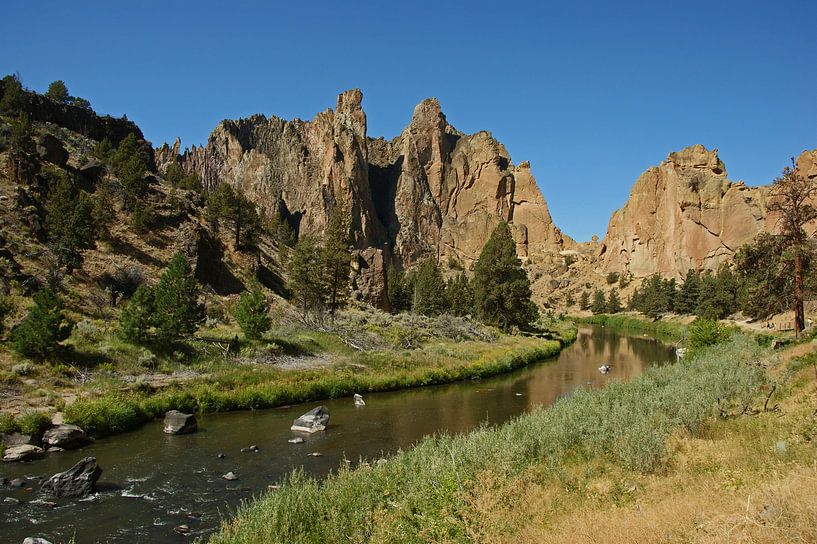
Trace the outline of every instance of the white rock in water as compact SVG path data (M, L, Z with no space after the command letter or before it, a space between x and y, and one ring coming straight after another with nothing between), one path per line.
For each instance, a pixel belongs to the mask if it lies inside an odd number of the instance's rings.
M296 437L296 438L289 439L288 442L292 444L300 444L305 442L305 440L304 439L300 437Z
M222 476L222 479L229 481L234 481L239 479L237 475L233 472L231 471Z
M362 395L358 394L354 394L354 402L355 406L365 406L365 402L363 399Z
M37 537L28 537L24 539L23 544L52 544L51 542L45 539Z

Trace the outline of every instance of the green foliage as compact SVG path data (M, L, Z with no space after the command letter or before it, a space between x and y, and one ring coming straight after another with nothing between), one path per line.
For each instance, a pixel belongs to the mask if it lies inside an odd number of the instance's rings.
M472 286L464 270L458 274L449 279L446 285L446 295L448 309L452 315L465 316L473 314L474 310L474 296Z
M398 313L410 310L413 291L413 287L403 271L391 266L388 271L387 276L387 288L388 296L391 307L393 313Z
M45 413L32 411L21 414L16 420L16 425L21 433L34 436L40 436L51 424L51 420Z
M618 314L620 315L599 315L577 318L572 318L578 323L593 325L598 325L630 333L636 333L640 334L645 333L660 339L673 342L683 341L687 335L687 331L685 326L681 324L665 320L649 320L633 316Z
M93 213L93 217L96 224L98 236L104 238L111 238L110 228L116 220L116 207L115 196L110 184L106 180L97 185L96 190L91 198Z
M495 325L506 331L514 327L525 329L536 320L538 313L537 309L531 298L530 282L516 253L516 247L508 224L502 220L497 226L483 248L474 267L473 286L476 312L479 318L488 324Z
M13 299L9 296L0 294L0 334L4 332L5 328L5 318L13 312L15 307Z
M428 259L420 264L413 276L414 289L413 293L412 308L414 312L422 315L433 316L439 315L447 310L447 303L445 290L446 286L441 270L434 259Z
M611 285L619 281L620 277L619 273L617 272L609 272L606 277L606 281L608 285Z
M96 144L94 148L91 152L91 156L98 159L101 162L105 164L112 164L114 153L114 148L110 140L106 137Z
M303 236L298 241L293 249L288 262L288 274L289 280L288 284L296 304L301 310L304 317L310 314L322 315L325 307L325 293L322 275L322 263L320 247L316 240L309 236Z
M618 313L622 311L622 306L620 298L618 292L618 290L614 288L610 292L607 298L606 307L606 313L613 314Z
M12 331L12 347L19 354L33 358L42 359L53 353L60 342L68 338L73 324L63 313L63 305L59 298L48 288L39 291L33 296L34 305L29 311L23 322Z
M59 103L68 103L70 96L67 88L65 84L62 80L56 80L49 84L48 88L45 94L46 97Z
M269 303L260 286L256 280L250 286L249 290L242 293L235 307L233 315L241 328L245 336L250 339L257 339L261 338L263 334L269 330L271 326L271 320L268 314L269 310Z
M145 175L147 167L146 162L142 156L135 134L129 133L120 143L116 150L111 156L114 173L121 183L124 205L127 210L133 210L146 194L148 187Z
M708 272L701 276L701 294L699 303L695 313L699 316L711 319L723 319L737 311L738 307L738 297L739 288L738 279L728 265L722 265L716 276Z
M48 191L45 207L46 214L45 222L49 238L55 244L55 251L60 260L60 264L69 274L82 265L82 250L95 247L97 238L98 229L94 216L94 206L88 194L77 189L64 171L52 166L43 169L43 173L48 181Z
M171 260L168 267L162 275L155 291L154 297L156 314L155 321L158 336L161 340L168 341L173 340L183 335L190 334L196 330L204 315L203 307L198 303L199 285L193 274L190 266L183 254L177 252Z
M599 289L595 289L593 297L593 301L590 308L593 314L604 314L607 310L607 304L604 292Z
M207 201L207 217L213 225L218 226L220 220L226 220L232 223L234 234L234 247L237 251L244 245L248 247L254 247L260 233L260 221L254 204L250 201L240 192L235 190L228 183L221 183L209 193Z
M581 310L585 311L590 309L591 305L590 301L589 292L587 291L583 291L580 297L579 305Z
M193 173L187 174L179 163L174 161L169 164L164 173L164 180L173 187L193 191L200 192L202 188L201 180L197 174Z
M70 97L69 103L74 106L90 111L93 111L91 104L88 100L80 97Z
M566 299L566 305L569 307L575 306L576 302L572 294L573 293L568 293Z
M5 434L11 434L19 431L19 427L14 417L11 413L5 412L0 412L0 433Z
M639 288L635 289L630 299L630 309L634 309L640 311L651 318L655 319L666 313L673 311L676 288L676 283L674 279L663 279L658 273L646 278Z
M146 204L142 202L138 202L132 207L131 224L135 232L139 234L145 234L150 231L156 218L155 209L152 204Z
M695 354L703 348L728 341L730 337L730 331L726 326L715 320L699 317L694 320L689 326L689 335L687 343L688 348Z
M691 315L696 312L702 298L702 284L700 274L691 268L686 275L683 283L680 287L676 295L675 306L677 312L683 314Z
M135 343L142 343L147 340L150 327L154 324L155 306L154 294L148 286L143 284L138 287L126 307L121 311L119 322L119 331L124 340Z
M327 302L330 314L334 317L336 310L344 305L349 296L350 288L349 276L351 267L350 244L348 215L342 207L338 206L332 214L321 253L322 265Z
M17 75L6 75L2 81L3 94L0 100L0 113L7 115L19 115L25 105L25 97L26 93Z

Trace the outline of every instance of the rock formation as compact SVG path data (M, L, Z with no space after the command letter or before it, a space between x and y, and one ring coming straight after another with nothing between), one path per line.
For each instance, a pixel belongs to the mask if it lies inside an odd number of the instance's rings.
M83 497L96 491L96 482L102 474L102 470L98 465L95 457L85 457L68 470L55 474L45 481L41 487L41 491L46 494L56 497Z
M449 125L436 98L423 101L415 109L410 124L393 140L367 138L367 119L362 109L362 92L353 89L339 95L336 109L319 113L312 121L287 120L259 115L244 119L219 123L205 146L180 151L180 141L156 149L156 163L161 170L174 160L201 176L206 187L227 182L243 191L267 217L286 221L297 235L322 235L335 208L343 210L351 217L351 233L358 256L355 267L355 284L361 297L380 306L385 306L385 274L389 265L409 266L429 256L466 267L476 259L484 242L501 219L511 223L520 256L531 263L570 247L574 243L556 228L527 163L514 166L506 149L486 131L467 136Z

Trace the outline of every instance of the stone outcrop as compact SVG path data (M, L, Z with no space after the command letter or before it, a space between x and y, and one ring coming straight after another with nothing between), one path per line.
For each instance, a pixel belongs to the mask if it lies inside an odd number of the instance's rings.
M352 240L357 250L354 277L358 296L385 308L385 275L389 265L408 267L429 256L468 267L473 262L499 220L510 221L521 258L533 262L573 246L573 242L556 228L527 163L514 166L506 149L486 131L467 136L449 125L436 99L425 100L416 107L410 123L400 135L392 140L367 138L367 119L362 107L362 92L353 89L339 95L336 108L319 113L312 121L288 120L260 115L218 124L205 146L182 150L179 140L154 151L159 170L176 160L188 171L197 173L207 187L227 182L245 193L267 217L286 221L297 236L323 234L335 209L342 209L350 216Z
M614 271L640 277L656 273L669 277L680 277L690 269L716 270L720 264L729 261L740 246L750 241L761 231L775 229L774 221L766 212L768 187L749 187L741 182L734 183L728 179L725 166L718 156L717 150L710 151L699 144L674 153L658 166L649 169L638 178L624 207L614 213L609 223L607 234L597 250L602 272Z

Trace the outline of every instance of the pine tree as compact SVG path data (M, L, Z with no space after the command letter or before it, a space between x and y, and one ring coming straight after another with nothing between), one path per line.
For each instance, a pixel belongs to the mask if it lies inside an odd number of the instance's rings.
M676 296L675 308L678 313L690 315L694 314L699 306L702 293L701 290L701 281L700 274L691 268L686 275L683 283L680 287Z
M390 304L393 313L399 313L411 309L411 304L413 288L409 283L405 273L401 270L398 271L396 267L392 266L388 269L387 278L387 291Z
M225 219L232 223L234 234L234 249L239 250L243 245L252 246L257 242L258 232L260 228L260 220L254 205L240 192L235 190L228 183L221 183L209 194L207 202L207 213L211 222L217 225L219 220Z
M19 354L33 358L42 359L53 353L61 342L69 337L73 324L63 313L63 305L59 298L50 289L45 288L36 293L33 298L34 304L21 324L12 331L12 347Z
M607 299L606 308L606 312L610 314L618 313L622 311L622 307L620 298L618 292L618 290L614 288L609 293Z
M132 211L138 206L142 205L141 201L148 188L148 184L145 177L146 164L140 152L135 134L129 133L121 142L112 156L113 169L122 186L124 205L127 210Z
M449 309L453 315L462 316L472 315L474 311L474 298L471 284L465 272L461 271L459 274L449 279L446 286L446 295Z
M591 306L591 310L593 314L601 314L605 313L607 309L607 305L604 293L600 289L596 289L593 298L593 302Z
M513 327L526 328L537 318L538 312L531 298L530 282L516 253L516 247L508 224L502 220L497 226L484 246L474 268L473 282L476 314L486 323L497 326L507 331Z
M589 294L587 291L583 291L580 297L580 299L579 303L580 309L585 311L590 309L590 305Z
M49 189L45 205L46 215L45 222L49 237L55 245L55 250L60 260L60 266L69 274L83 263L81 250L95 248L98 229L94 217L93 203L87 193L77 190L65 172L54 167L43 170L48 180Z
M447 310L447 303L445 289L445 281L439 268L435 260L429 259L420 264L416 272L414 280L414 290L412 308L414 312L422 315L433 316L439 315L443 313Z
M342 207L337 207L331 217L322 251L322 264L328 307L330 314L333 319L337 309L345 304L350 292L350 283L349 279L351 266L351 262L349 230L349 225L346 212Z
M36 148L34 143L32 126L28 115L23 112L18 115L11 125L11 133L9 142L10 146L8 157L8 171L11 178L20 183L27 183L32 180L37 170L37 163L35 159Z
M8 75L3 78L2 83L3 94L0 100L0 113L7 115L19 115L22 111L25 105L25 99L26 93L17 75Z
M153 291L147 286L143 284L139 286L128 303L122 311L119 318L120 334L125 340L135 343L141 343L147 340L150 327L154 324L155 314L155 301Z
M742 247L735 256L736 270L739 277L740 289L740 307L743 312L755 319L761 319L790 309L794 304L794 279L792 259L786 258L789 241L785 236L761 233L753 242ZM804 266L806 291L814 292L817 283L813 264L815 259L814 251L805 254Z
M177 252L171 260L168 267L162 275L155 291L155 322L159 338L166 341L173 340L183 335L194 333L204 316L203 307L198 303L199 285L193 274L190 266L183 254Z
M287 268L289 280L288 284L297 306L301 308L303 318L311 314L321 318L325 308L326 300L322 272L323 266L320 248L315 239L309 236L302 236L295 245L289 259Z
M45 95L47 97L59 103L68 103L70 96L67 88L65 84L62 80L54 80L49 86Z
M269 304L267 299L262 290L260 285L257 281L253 281L250 286L249 290L242 293L236 305L233 315L241 328L245 336L250 339L259 339L271 328L271 320L268 314L269 310Z

